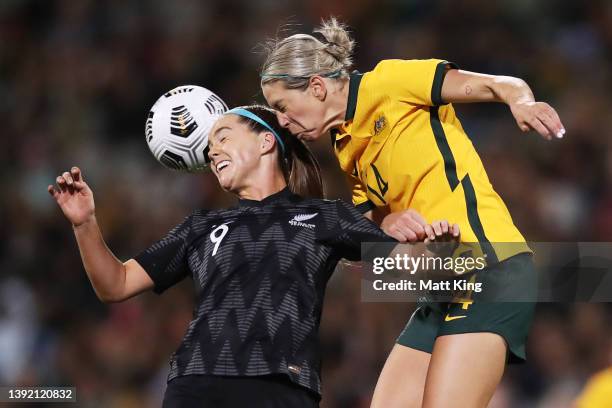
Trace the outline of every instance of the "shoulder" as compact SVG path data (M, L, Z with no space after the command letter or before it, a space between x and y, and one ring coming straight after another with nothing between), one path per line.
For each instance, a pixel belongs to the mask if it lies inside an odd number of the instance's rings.
M305 198L297 195L293 195L286 205L293 208L302 208L319 209L324 210L334 208L335 204L338 200L334 199L316 198Z
M293 201L291 208L293 211L297 211L301 213L317 213L321 216L323 216L329 220L335 219L339 216L340 208L346 208L347 204L344 200L338 199L310 198L301 198L300 196L299 201Z
M376 76L383 76L390 73L397 73L408 72L412 74L425 71L435 70L438 65L442 64L444 65L450 63L444 59L430 58L428 59L389 59L380 61L371 72Z
M220 222L223 223L227 219L235 215L236 209L229 208L231 209L200 209L194 210L188 218L190 227L197 233L200 233L210 225L216 224Z
M354 205L342 199L310 199L306 200L311 207L315 207L320 209L336 217L359 216L361 217L361 215L356 209Z
M206 209L196 209L186 218L190 218L192 222L205 220L211 217L211 215L218 211Z

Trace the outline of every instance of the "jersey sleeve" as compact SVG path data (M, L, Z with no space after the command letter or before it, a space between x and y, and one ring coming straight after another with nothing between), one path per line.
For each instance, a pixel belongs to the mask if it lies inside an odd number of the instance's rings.
M441 59L411 60L404 60L394 59L381 61L372 72L374 74L375 86L380 89L398 101L413 105L426 106L435 106L444 104L441 95L442 85L447 71L451 68L459 68L453 63Z
M175 227L164 237L143 251L134 258L150 276L154 283L154 292L159 294L179 282L187 276L189 272L187 261L187 257L188 237L191 229L192 219L192 215L185 218L183 222Z
M398 242L386 234L374 223L365 217L353 206L342 200L337 200L335 209L337 220L334 229L329 236L328 240L328 244L336 249L342 257L352 261L361 261L361 244L365 242Z
M351 174L347 174L347 178L351 189L352 201L359 213L364 214L371 210L375 208L375 204L370 200L368 199L366 191L364 186L361 180Z

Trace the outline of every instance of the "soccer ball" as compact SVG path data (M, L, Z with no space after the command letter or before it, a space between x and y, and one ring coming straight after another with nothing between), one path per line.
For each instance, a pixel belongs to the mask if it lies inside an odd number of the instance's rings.
M155 102L148 115L145 126L145 133L146 141L151 151L157 160L167 168L192 172L206 169L210 161L208 157L208 135L215 121L227 110L227 106L216 94L205 88L192 85L188 85L175 88L164 94Z

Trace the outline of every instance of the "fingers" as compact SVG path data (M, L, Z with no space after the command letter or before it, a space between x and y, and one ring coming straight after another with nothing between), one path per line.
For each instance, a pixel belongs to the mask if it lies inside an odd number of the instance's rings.
M435 240L436 234L435 236L435 232L431 225L429 225L429 224L425 226L425 230L427 238L426 237L425 242L427 242Z
M61 192L69 191L70 192L83 190L87 186L83 179L81 171L78 167L72 167L70 172L66 171L56 178L57 189Z
M387 215L383 220L381 224L382 229L389 235L402 242L415 242L422 241L428 238L431 239L435 239L435 233L422 216L417 212L411 209Z
M63 176L59 176L56 178L56 182L57 188L58 188L60 193L66 192L68 190L68 186L66 181Z
M449 231L449 225L448 221L444 220L440 220L442 221L436 221L432 223L432 227L434 231L436 236L439 237L448 233Z
M427 236L425 228L428 224L422 216L416 211L411 209L404 211L401 215L401 222L405 227L407 231L406 232L410 231L416 235L416 240L424 240Z
M392 228L387 231L384 232L388 234L388 235L400 242L408 242L409 240L407 236L398 229L396 228Z
M427 242L436 241L442 241L454 239L458 237L460 233L458 224L450 225L447 220L433 221L430 227L434 232L434 236L432 239L428 234Z
M536 131L547 140L552 140L553 137L562 138L565 133L565 129L561 121L557 112L551 106L544 102L532 102L527 105L523 105L516 117L517 123L521 130L525 132L532 129Z
M403 242L412 242L410 243L416 242L419 240L417 234L411 229L400 225L397 229L397 231L398 235L403 237L404 238Z
M538 117L534 117L528 122L531 127L547 140L551 140L552 139L552 135L548 128L546 127Z
M75 182L82 181L83 179L80 168L75 166L71 168L71 173L72 177Z
M531 130L532 130L530 126L525 122L521 122L517 121L517 123L522 132L527 132Z
M48 185L48 187L47 189L50 195L55 199L60 195L59 191L55 189L53 185Z
M549 131L553 135L558 138L562 138L565 133L565 130L556 111L549 105L546 103L542 102L537 104L539 109L536 114L538 118L542 123Z
M62 175L62 176L66 182L67 186L73 186L74 182L74 181L71 174L68 172L64 172Z
M421 216L421 214L411 208L404 213L408 216L418 224L422 227L425 227L427 224L426 220Z
M565 127L561 121L561 120L558 114L554 108L550 107L548 108L550 108L549 112L550 112L551 119L554 123L558 124L558 128L556 128L556 130L555 134L558 138L562 138L565 134L566 132Z
M540 121L546 128L551 136L552 137L553 135L558 138L562 138L564 133L561 126L560 122L554 120L549 112L544 111L538 118Z
M438 221L436 221L432 223L432 227L435 233L436 237L438 237L442 235L442 231L441 229L440 222Z
M405 232L406 234L412 236L413 234L416 240L422 240L426 238L426 232L424 226L423 226L413 219L403 219L402 221L406 231Z

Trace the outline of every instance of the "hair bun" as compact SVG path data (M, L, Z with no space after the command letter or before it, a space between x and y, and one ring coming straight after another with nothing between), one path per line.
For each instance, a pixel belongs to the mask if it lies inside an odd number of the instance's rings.
M334 80L347 80L352 66L352 53L355 43L351 38L346 27L335 18L324 19L321 24L312 34L294 34L286 38L273 40L267 44L267 56L261 70L261 86L276 81L283 81L287 89L306 89L309 85L309 78L315 75L324 75ZM331 73L335 73L332 78Z
M351 38L345 25L339 22L334 16L330 18L322 21L321 25L315 30L313 36L325 44L325 50L337 60L341 63L342 66L347 68L352 65L352 54L355 43ZM326 41L321 41L321 36Z

